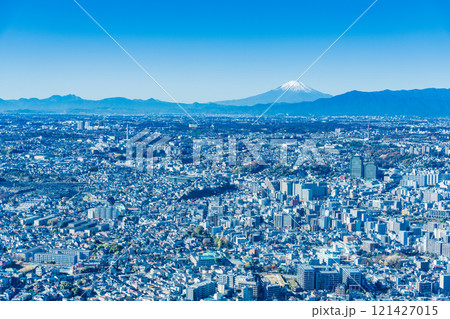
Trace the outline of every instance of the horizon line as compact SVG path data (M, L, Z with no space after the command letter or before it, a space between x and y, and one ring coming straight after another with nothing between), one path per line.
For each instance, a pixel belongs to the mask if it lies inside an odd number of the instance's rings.
M146 98L134 98L122 96L111 96L99 98L86 98L76 94L72 93L67 94L53 94L47 97L38 98L34 96L30 97L26 97L10 98L6 99L0 97L1 102L2 101L34 100L32 99L42 100L49 99L53 97L64 97L73 96L81 99L87 101L100 101L108 99L126 99L132 101L146 101L153 100L166 103L170 103L174 104L174 102L167 101L158 99L152 97ZM427 90L433 89L440 90L446 90L450 89L450 87L424 87L426 88L400 89L390 89L388 88L380 90L366 91L356 90L356 89L343 92L335 95L318 91L319 92L330 96L330 98L346 94L352 92L371 93L388 91L395 92L404 91ZM192 102L179 102L185 104L216 104L220 102L239 100L248 98L274 90L274 89L254 95L240 98L232 98L224 100L216 101L200 102L196 101ZM276 104L290 103L313 102L311 101L301 101L297 102L282 102Z

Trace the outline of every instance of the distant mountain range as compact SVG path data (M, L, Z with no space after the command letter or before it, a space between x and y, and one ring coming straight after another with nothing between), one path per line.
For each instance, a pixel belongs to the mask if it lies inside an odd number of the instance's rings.
M353 91L333 97L295 103L276 103L265 115L287 114L294 116L364 115L383 116L412 116L433 117L450 116L450 89L424 89L422 90L414 90L367 92ZM184 112L175 103L165 102L153 99L144 100L120 98L121 97L98 100L86 100L74 95L60 96L56 95L46 99L36 99L0 100L0 112L13 113L64 113L87 114L179 114ZM259 115L270 106L271 102L252 106L232 105L223 105L216 103L203 103L181 104L191 114L255 115Z
M290 81L272 90L258 95L257 95L241 99L221 101L214 103L221 105L246 106L251 106L259 104L270 104L277 100L282 94L282 97L276 103L295 103L307 101L314 101L321 98L328 98L332 96L313 89L300 82L294 81Z
M45 99L40 99L34 98L26 99L22 98L17 100L0 100L0 112L40 113L58 113L115 114L136 114L159 113L179 113L183 111L174 103L166 102L153 99L144 100L136 99L129 99L121 97L115 97L98 100L87 100L74 95L67 95L63 96L55 95Z
M431 117L439 117L450 116L450 89L424 89L422 90L405 90L395 91L387 90L375 92L367 92L353 91L326 99L320 99L313 102L306 102L291 104L281 104L273 106L275 112L296 115L345 115L356 116L360 115L389 116L408 116Z

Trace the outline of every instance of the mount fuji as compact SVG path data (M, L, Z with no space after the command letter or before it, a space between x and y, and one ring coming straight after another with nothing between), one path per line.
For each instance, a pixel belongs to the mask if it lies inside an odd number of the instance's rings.
M276 103L295 103L309 101L314 101L321 98L329 98L332 96L313 89L300 82L294 81L290 81L274 89L264 93L242 99L219 101L214 103L222 105L245 106L252 106L258 104L270 104L274 102L283 94L283 96ZM286 93L282 93L286 91Z

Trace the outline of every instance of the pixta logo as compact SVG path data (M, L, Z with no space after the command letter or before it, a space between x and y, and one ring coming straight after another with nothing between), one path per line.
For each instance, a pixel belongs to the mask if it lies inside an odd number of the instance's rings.
M126 159L128 164L134 167L139 171L145 171L150 174L153 174L154 164L154 153L158 150L164 150L168 156L169 155L167 142L171 139L169 136L164 136L158 132L149 133L151 132L148 130L144 130L127 140L126 147L127 151L126 154Z
M235 166L244 165L251 162L266 166L269 162L276 165L292 166L296 168L306 163L324 164L325 162L321 154L313 141L309 140L301 142L295 139L244 139L238 140L233 138L223 139L201 138L192 140L192 148L188 148L191 153L192 159L192 165L197 166L203 165L207 162L215 166ZM178 149L176 143L168 143L172 138L157 132L152 133L148 130L144 130L127 140L127 155L126 157L128 165L135 167L139 171L145 171L152 173L155 166L154 158L156 152L164 151L164 157L166 162L170 162L172 158L172 154L178 154L182 153L186 154L185 150Z

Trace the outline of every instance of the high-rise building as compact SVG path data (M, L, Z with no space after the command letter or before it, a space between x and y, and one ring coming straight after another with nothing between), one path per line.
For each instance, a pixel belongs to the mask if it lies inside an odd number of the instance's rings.
M444 177L440 177L440 173L430 172L415 172L415 170L412 174L406 175L403 176L401 182L401 186L412 186L417 187L432 186L436 185L439 181L440 180L444 179Z
M331 223L332 219L328 216L321 216L318 221L320 229L329 229L332 225Z
M444 294L449 295L450 293L450 274L441 274L439 278L439 287L443 292Z
M364 174L363 167L363 162L361 156L353 156L350 162L350 176L353 178L363 178Z
M312 183L300 183L294 184L294 189L293 194L294 196L298 196L299 200L305 201L309 201L314 199L315 198L326 196L328 192L328 187L326 182L316 182Z
M399 231L398 236L398 240L402 245L407 246L408 246L410 242L409 243L410 234L412 234L408 231Z
M205 281L192 285L187 288L186 295L186 299L192 301L197 301L205 298L215 293L215 283L210 281Z
M253 299L253 287L247 286L246 286L242 288L242 296L244 301L252 301Z
M270 300L274 300L275 299L280 300L282 299L282 295L281 286L277 284L272 284L274 285L267 285L265 288L265 294L266 299Z
M90 208L88 211L88 218L91 219L99 218L102 219L117 219L119 215L119 211L115 207L109 206L104 206L106 207L102 207Z
M361 272L357 269L352 267L341 267L342 281L342 283L348 287L353 287L357 289L361 286L362 280L362 276Z
M341 282L341 276L339 271L327 266L313 265L309 265L299 264L297 272L297 278L300 286L305 290L311 290L315 289L320 290L334 290Z
M432 292L432 283L428 281L419 281L417 282L416 283L416 289L419 293L421 295L430 295Z
M315 288L315 271L313 267L309 265L302 265L302 264L298 266L297 274L298 278L298 282L301 288L305 290L314 290Z
M280 188L281 192L289 196L292 196L293 194L293 189L294 185L293 181L289 180L284 180L280 182Z
M255 300L259 297L260 293L261 285L260 281L255 277L243 276L237 276L235 279L235 288L240 289L244 289L244 287L248 287L252 289L253 295L253 300Z
M340 275L338 271L334 270L321 270L316 273L316 283L315 288L319 290L334 290L340 283Z
M387 225L384 223L382 223L378 222L375 226L375 230L377 234L383 235L386 234L387 229Z
M364 178L370 180L376 180L377 178L377 167L374 162L369 162L364 165Z
M76 121L77 126L77 130L83 130L84 125L82 124L84 124L83 121Z
M294 228L294 218L290 215L285 213L281 213L279 214L275 214L274 217L274 227L279 228L290 228L290 229Z

